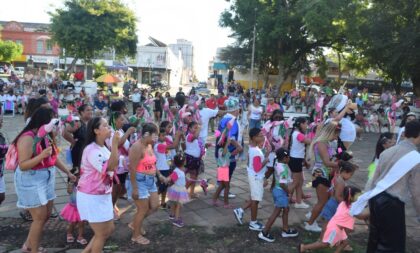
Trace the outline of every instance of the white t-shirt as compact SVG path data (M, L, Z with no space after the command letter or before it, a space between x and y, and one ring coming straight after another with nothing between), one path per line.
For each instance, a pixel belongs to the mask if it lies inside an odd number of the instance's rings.
M194 138L196 139L192 140L192 134L188 134L186 138L186 148L185 153L196 158L200 158L201 154L201 150L198 142L198 138Z
M141 97L140 93L136 93L132 94L132 102L135 103L139 103L141 99Z
M248 175L253 176L254 176L259 179L263 179L264 178L267 167L265 166L258 171L256 171L257 167L261 167L263 160L264 162L264 155L262 151L259 147L255 147L251 146L250 145L248 153L249 155L248 165L247 172L248 170Z
M255 107L254 105L250 105L250 119L256 120L260 120L263 112L263 108L261 106Z
M10 101L15 102L16 100L16 96L15 95L11 95L7 94L7 96L6 94L4 100L6 101Z
M174 185L180 186L185 188L186 182L185 172L180 169L176 167L170 176L174 183Z
M341 122L340 120L341 126L340 139L344 142L354 142L356 138L356 128L354 124L350 119L346 118L342 118Z
M292 141L290 151L290 156L294 158L304 158L305 156L305 146L304 141L305 137L302 133L298 131L294 131L292 135Z
M342 118L340 121L341 127L340 135L339 136L342 142L354 142L356 138L356 128L354 124L350 119L346 118ZM324 122L327 123L331 121L331 119L328 119Z
M208 131L209 120L214 117L216 117L218 113L218 109L202 108L199 112L201 120L201 129L199 135L199 136L203 141L207 141Z
M160 171L169 170L170 168L167 161L168 156L167 155L167 144L165 143L159 142L154 145L154 152L157 160L156 164L156 168Z
M268 102L268 100L266 96L267 95L263 95L261 98L261 105L266 106Z

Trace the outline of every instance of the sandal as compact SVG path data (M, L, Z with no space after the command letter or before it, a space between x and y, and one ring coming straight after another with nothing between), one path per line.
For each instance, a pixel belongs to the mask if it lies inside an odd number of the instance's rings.
M135 243L142 245L146 245L150 244L150 240L149 240L146 238L140 235L141 236L139 236L136 238L131 238L131 240L134 244Z
M24 243L21 249L21 252L24 253L31 253L31 248L27 247L26 244L27 243ZM45 248L41 247L38 248L38 253L46 253L48 252Z
M143 237L144 236L146 235L146 231L142 228L141 228L140 233ZM134 230L134 228L132 223L129 223L128 226L133 232Z
M66 239L67 243L73 243L75 238L74 237L72 234L67 234L67 235Z
M77 242L78 243L82 245L86 245L88 243L86 239L82 237L78 237Z
M312 197L312 195L310 194L303 194L302 198L304 199L308 199Z

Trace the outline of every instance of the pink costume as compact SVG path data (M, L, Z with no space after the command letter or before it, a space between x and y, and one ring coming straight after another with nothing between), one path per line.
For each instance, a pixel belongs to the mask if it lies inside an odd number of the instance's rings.
M316 113L315 122L321 122L322 120L323 114L322 109L324 105L324 98L325 98L322 94L317 100L315 105L315 109Z
M394 128L396 123L396 112L399 107L400 107L403 102L403 100L402 99L397 102L396 103L394 98L393 97L393 102L391 106L391 107L386 109L386 114L388 118L388 122L390 123L391 128Z
M350 207L343 200L339 205L334 215L328 223L327 227L322 240L324 243L328 243L332 247L343 241L347 239L347 235L345 229L345 228L349 229L353 229L355 221L355 218L350 215Z
M88 194L95 195L100 195L111 194L112 190L112 176L107 171L109 156L110 152L108 150L108 155L103 155L99 150L102 148L95 143L92 143L84 148L81 164L81 172L80 179L78 185L78 191ZM102 168L99 172L98 168Z

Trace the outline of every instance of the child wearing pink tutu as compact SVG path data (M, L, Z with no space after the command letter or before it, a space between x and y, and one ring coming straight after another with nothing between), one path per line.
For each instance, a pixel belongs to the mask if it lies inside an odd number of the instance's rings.
M169 218L175 226L183 228L184 224L180 215L180 211L182 204L186 203L190 200L188 192L186 188L185 163L185 156L182 154L177 154L174 158L173 162L176 167L170 176L165 180L172 185L168 189L167 193L171 208Z
M73 168L70 173L74 174L77 178L77 179L74 183L69 180L68 183L67 191L70 195L69 202L65 205L60 214L65 220L69 222L69 225L67 229L67 243L73 243L75 239L73 235L73 232L76 227L78 227L78 233L77 242L82 245L87 245L87 240L83 237L84 229L84 224L80 217L77 207L76 202L77 188L77 184L80 177L80 172L79 174L78 168Z
M298 252L304 252L308 250L312 250L325 248L330 247L336 247L335 253L341 252L348 244L347 233L353 230L355 219L356 218L350 215L350 210L351 204L357 200L357 198L361 191L358 188L350 186L346 186L343 191L343 201L339 205L334 215L328 223L326 230L322 239L322 243L321 240L311 244L298 244ZM356 217L360 219L366 219L365 214Z

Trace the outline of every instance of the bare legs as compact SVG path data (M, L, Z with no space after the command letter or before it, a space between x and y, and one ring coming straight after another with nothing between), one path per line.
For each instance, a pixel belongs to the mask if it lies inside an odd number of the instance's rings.
M152 192L154 193L150 193L150 197L149 198L136 200L135 203L137 208L137 212L134 217L133 224L133 231L132 240L145 242L142 244L147 244L151 241L149 241L141 235L141 229L143 222L144 219L148 216L156 211L159 205L159 198L157 192Z
M303 192L302 188L303 186L303 176L302 172L298 172L298 173L293 172L292 175L293 182L290 188L290 196L293 196L294 191L296 191L296 203L300 204L302 202Z
M35 208L32 208L28 209L33 219L33 221L31 224L27 239L26 240L25 245L26 247L31 249L31 252L36 253L38 252L38 250L40 242L42 236L43 228L50 215L52 209L53 201L49 201L46 205Z
M329 195L328 192L328 187L324 185L320 184L319 184L316 189L317 197L317 202L313 207L311 214L311 216L308 222L308 224L312 225L321 212L323 208L328 200Z
M113 220L109 220L111 221L96 223L90 223L90 225L93 231L94 231L94 235L89 243L86 247L82 252L83 253L98 253L102 252L105 243L108 237L111 235L115 228Z

